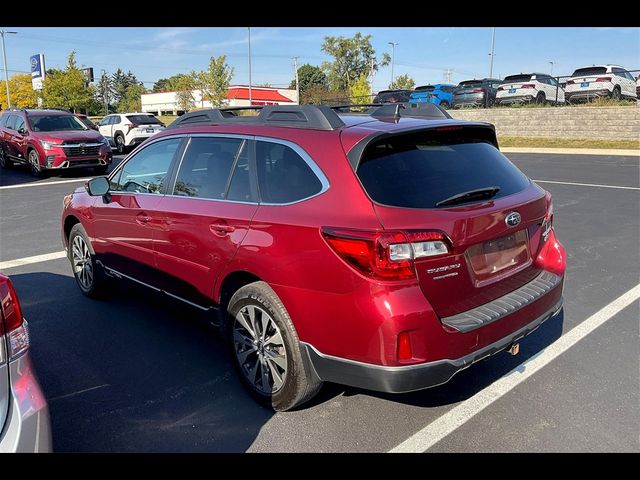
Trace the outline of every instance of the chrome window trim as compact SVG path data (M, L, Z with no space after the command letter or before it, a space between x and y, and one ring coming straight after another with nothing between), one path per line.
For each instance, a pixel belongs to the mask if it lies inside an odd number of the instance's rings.
M321 195L329 189L330 184L325 174L306 151L297 144L288 140L279 139L273 137L255 136L255 142L260 141L279 144L289 147L302 158L316 176L321 183L321 190L315 194L307 197L290 202L284 203L273 203L260 201L260 205L271 206L287 206L299 203ZM257 167L257 158L256 160L256 169Z

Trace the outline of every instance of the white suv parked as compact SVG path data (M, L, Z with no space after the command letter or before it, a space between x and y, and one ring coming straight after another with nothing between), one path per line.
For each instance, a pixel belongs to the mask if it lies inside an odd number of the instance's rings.
M601 97L606 97L614 99L637 99L635 79L627 70L620 66L614 65L600 65L581 68L574 71L571 78L567 79L565 93L568 102L571 103L581 100L588 100Z
M121 114L113 114L105 116L98 125L99 131L104 137L112 137L115 147L119 154L123 154L127 149L140 143L156 133L164 130L165 126L162 122L153 115L145 113L125 113Z
M519 102L552 103L565 103L565 95L564 91L558 84L556 79L547 74L535 73L529 74L518 74L505 77L496 94L496 104L507 104Z

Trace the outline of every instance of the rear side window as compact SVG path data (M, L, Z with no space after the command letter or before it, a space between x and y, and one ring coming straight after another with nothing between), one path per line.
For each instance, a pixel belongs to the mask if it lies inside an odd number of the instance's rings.
M501 190L492 198L499 198L519 192L529 185L529 179L491 144L486 129L464 129L440 132L430 131L401 135L378 141L365 149L357 173L365 190L374 201L386 205L410 208L435 208L436 203L461 193L496 186Z
M174 195L219 200L226 198L227 189L230 185L230 177L233 172L238 174L234 185L234 193L246 200L247 192L250 191L247 155L247 141L243 139L210 137L193 137L190 142L179 169L173 193ZM244 170L239 173L234 168L242 157ZM247 173L244 178L240 178L243 173Z
M8 115L2 115L4 116L0 116L0 127L5 127L6 122L8 118Z
M256 146L256 156L258 180L261 201L265 203L285 204L305 199L320 193L323 187L322 183L311 168L299 154L288 146L282 144L262 141L257 141Z
M11 129L15 129L15 125L18 117L16 116L18 115L9 115L9 116L6 122L6 128Z

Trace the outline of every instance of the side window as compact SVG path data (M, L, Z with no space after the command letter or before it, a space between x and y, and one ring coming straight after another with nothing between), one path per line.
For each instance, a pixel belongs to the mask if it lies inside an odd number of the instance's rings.
M21 128L25 128L25 124L24 119L20 116L16 116L16 120L14 129L18 132Z
M7 115L4 115L0 116L0 127L4 127L6 123L6 121L8 117Z
M258 141L256 145L256 158L259 190L262 202L281 204L293 202L313 196L322 190L322 183L303 158L290 147L277 143Z
M119 115L115 115L111 117L110 122L109 124L114 125L119 124L120 122L120 117Z
M154 143L136 153L124 166L119 174L112 178L110 187L113 191L160 194L164 186L168 171L174 156L182 140L181 138L174 138Z
M633 81L635 80L633 76L630 72L626 71L624 73L626 79Z
M99 126L104 126L109 124L110 120L111 117L107 116L108 117L104 117L99 123Z
M612 69L612 73L616 75L621 77L623 76L622 69L614 67Z
M231 180L226 198L230 200L249 202L256 202L257 199L251 187L250 177L249 156L249 143L246 141L244 147L242 148L234 166Z
M15 115L9 115L9 117L6 124L6 128L10 129L15 130L15 125L17 120L17 116Z
M555 87L558 86L558 83L556 79L552 77L549 77L548 79L548 83L553 86Z
M224 199L232 168L241 157L246 157L247 141L242 139L215 137L192 137L180 166L173 191L174 195L212 199ZM247 169L247 185L249 179Z
M492 83L491 86L494 89L496 89L500 87L501 83Z

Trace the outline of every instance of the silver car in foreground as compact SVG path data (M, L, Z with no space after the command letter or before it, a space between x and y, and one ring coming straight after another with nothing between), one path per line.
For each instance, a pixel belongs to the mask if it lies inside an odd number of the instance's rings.
M27 323L24 319L16 293L9 278L0 273L0 453L11 452L52 452L52 443L49 413L47 403L36 377L29 353L29 336Z

